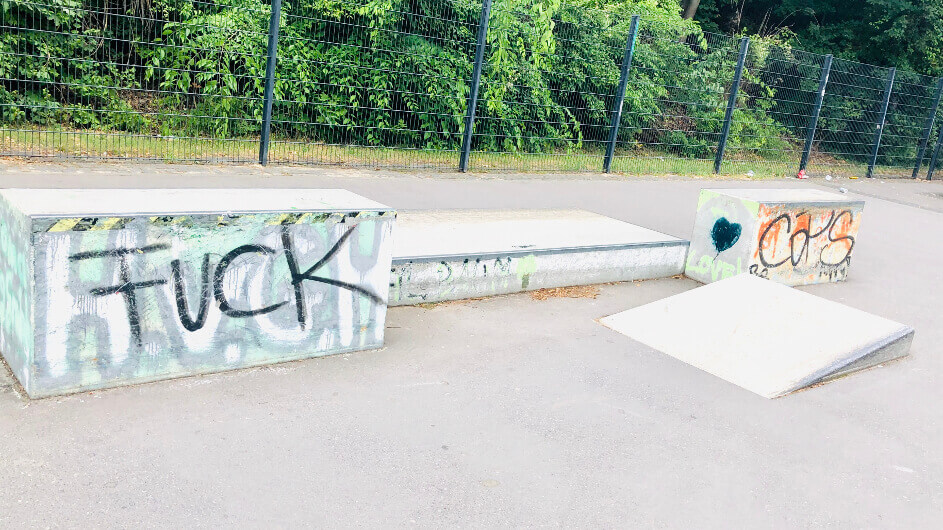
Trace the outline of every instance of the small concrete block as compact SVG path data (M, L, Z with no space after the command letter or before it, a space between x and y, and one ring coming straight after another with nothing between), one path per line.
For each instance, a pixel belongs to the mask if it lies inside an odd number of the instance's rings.
M17 190L0 192L0 307L4 311L0 329L0 352L30 397L39 397L380 347L383 341L395 211L344 190L203 189L177 190Z
M913 338L914 328L751 275L743 274L601 319L603 325L673 357L764 397L773 398L819 383L907 355Z
M395 230L390 305L406 305L496 295L548 288L665 277L680 274L683 270L687 241L593 213L576 210L449 210L406 212L400 213Z
M747 272L788 285L802 285L846 280L865 202L849 200L846 196L814 189L706 189L701 191L689 253L686 261L685 274L692 279L708 283Z

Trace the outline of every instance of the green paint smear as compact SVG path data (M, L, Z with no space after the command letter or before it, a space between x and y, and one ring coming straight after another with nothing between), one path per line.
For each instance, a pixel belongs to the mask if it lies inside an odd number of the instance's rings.
M359 296L359 306L360 324L361 328L368 328L370 323L371 315L370 310L371 312L372 301L364 296ZM362 330L361 335L364 334Z
M359 234L359 249L362 256L369 256L373 254L373 248L376 224L376 222L362 222L357 225Z
M697 210L699 210L703 207L705 203L719 195L717 193L712 191L706 190L702 190L699 196Z
M744 200L743 203L747 210L751 212L754 217L758 217L759 203L754 201Z
M699 196L697 210L700 211L707 202L721 195L720 193L708 190L702 190ZM759 203L755 201L732 198L730 200L734 201L739 200L744 206L754 217L758 216ZM711 208L711 212L715 217L728 216L727 210L718 206L714 206Z
M715 206L711 208L711 213L713 217L717 218L724 217L728 217L729 215L728 211L724 208Z
M72 268L77 272L80 279L83 283L92 284L110 281L112 278L105 278L106 273L115 270L117 260L113 258L102 258L83 260L72 264ZM76 233L64 232L64 237L71 241L79 238L79 251L85 252L90 251L98 251L111 248L115 245L109 243L109 236L112 231L90 231L88 232Z
M537 270L536 257L533 255L529 255L519 259L517 262L516 272L521 282L522 289L526 289L529 285L530 277Z
M8 343L8 350L3 353L28 363L32 353L32 328L30 313L28 286L32 283L29 277L25 239L11 230L13 220L5 215L0 218L0 270L0 326Z

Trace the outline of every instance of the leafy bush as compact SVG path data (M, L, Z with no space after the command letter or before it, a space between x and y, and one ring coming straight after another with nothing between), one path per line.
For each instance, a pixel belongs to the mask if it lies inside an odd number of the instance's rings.
M270 6L261 0L219 0L218 4L175 0L2 0L3 25L13 28L0 35L0 124L88 129L168 136L247 138L257 137L261 122ZM736 57L736 39L704 34L694 23L680 19L676 1L626 0L604 4L589 0L494 0L476 123L475 150L519 153L600 152L608 137L612 106L632 14L643 16L619 137L620 151L659 151L682 157L711 158L722 124ZM272 130L275 138L295 141L440 150L460 148L481 4L468 0L286 0L281 18ZM768 60L788 61L790 49L756 40L728 141L731 148L763 155L796 148L804 135L805 117L778 107L776 79L763 67ZM866 112L850 107L824 119L824 124ZM814 91L817 78L804 81Z

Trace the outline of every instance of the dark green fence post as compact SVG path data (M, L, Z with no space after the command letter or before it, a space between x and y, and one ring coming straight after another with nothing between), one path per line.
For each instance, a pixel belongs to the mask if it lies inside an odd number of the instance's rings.
M731 126L732 116L735 108L742 77L744 65L749 46L749 39L745 37L740 40L740 47L739 56L732 84L723 126L715 160L714 170L715 174L720 172L726 146Z
M893 89L896 73L896 68L891 68L889 72L888 78L883 100L879 121L876 128L870 161L866 176L872 179L881 143L883 131L886 123L886 116L888 111L890 99Z
M269 37L267 53L266 73L263 104L263 111L259 160L261 165L267 165L270 135L275 68L277 59L277 48L281 7L281 0L272 0L272 4L270 18Z
M824 62L821 74L817 97L812 115L810 119L806 140L799 167L799 171L806 169L809 160L817 126L823 104L833 60L833 56L830 54L825 56Z
M616 96L613 104L609 138L606 152L604 160L604 173L611 173L611 165L617 140L618 132L620 125L626 88L635 48L640 16L635 14L632 18L624 56L621 67L619 83Z
M483 0L483 4L479 24L475 59L468 102L462 149L460 157L459 168L460 172L467 172L468 168L471 147L480 81L483 66L492 0Z
M942 149L943 151L943 127L941 127L940 131L934 151L930 164L927 177L927 180L931 180L938 160Z
M920 144L918 149L915 166L913 171L912 178L917 179L927 147L932 134L932 130L934 125L943 92L943 76L938 80L938 84L932 108L927 120Z

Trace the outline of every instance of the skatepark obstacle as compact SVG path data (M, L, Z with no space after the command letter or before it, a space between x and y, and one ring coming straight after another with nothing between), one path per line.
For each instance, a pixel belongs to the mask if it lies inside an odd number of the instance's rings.
M206 189L174 190L4 190L0 197L0 352L30 397L39 397L379 347L383 344L395 211L345 190Z
M907 355L914 335L914 328L748 274L742 274L600 319L603 325L686 363L767 398L774 398Z
M400 213L394 233L394 251L389 305L410 305L529 291L538 289L668 277L683 272L687 241L593 213L576 210L435 210Z
M865 202L852 200L845 196L815 189L705 189L700 193L685 273L689 278L708 283L746 272L788 285L802 285L846 280Z

